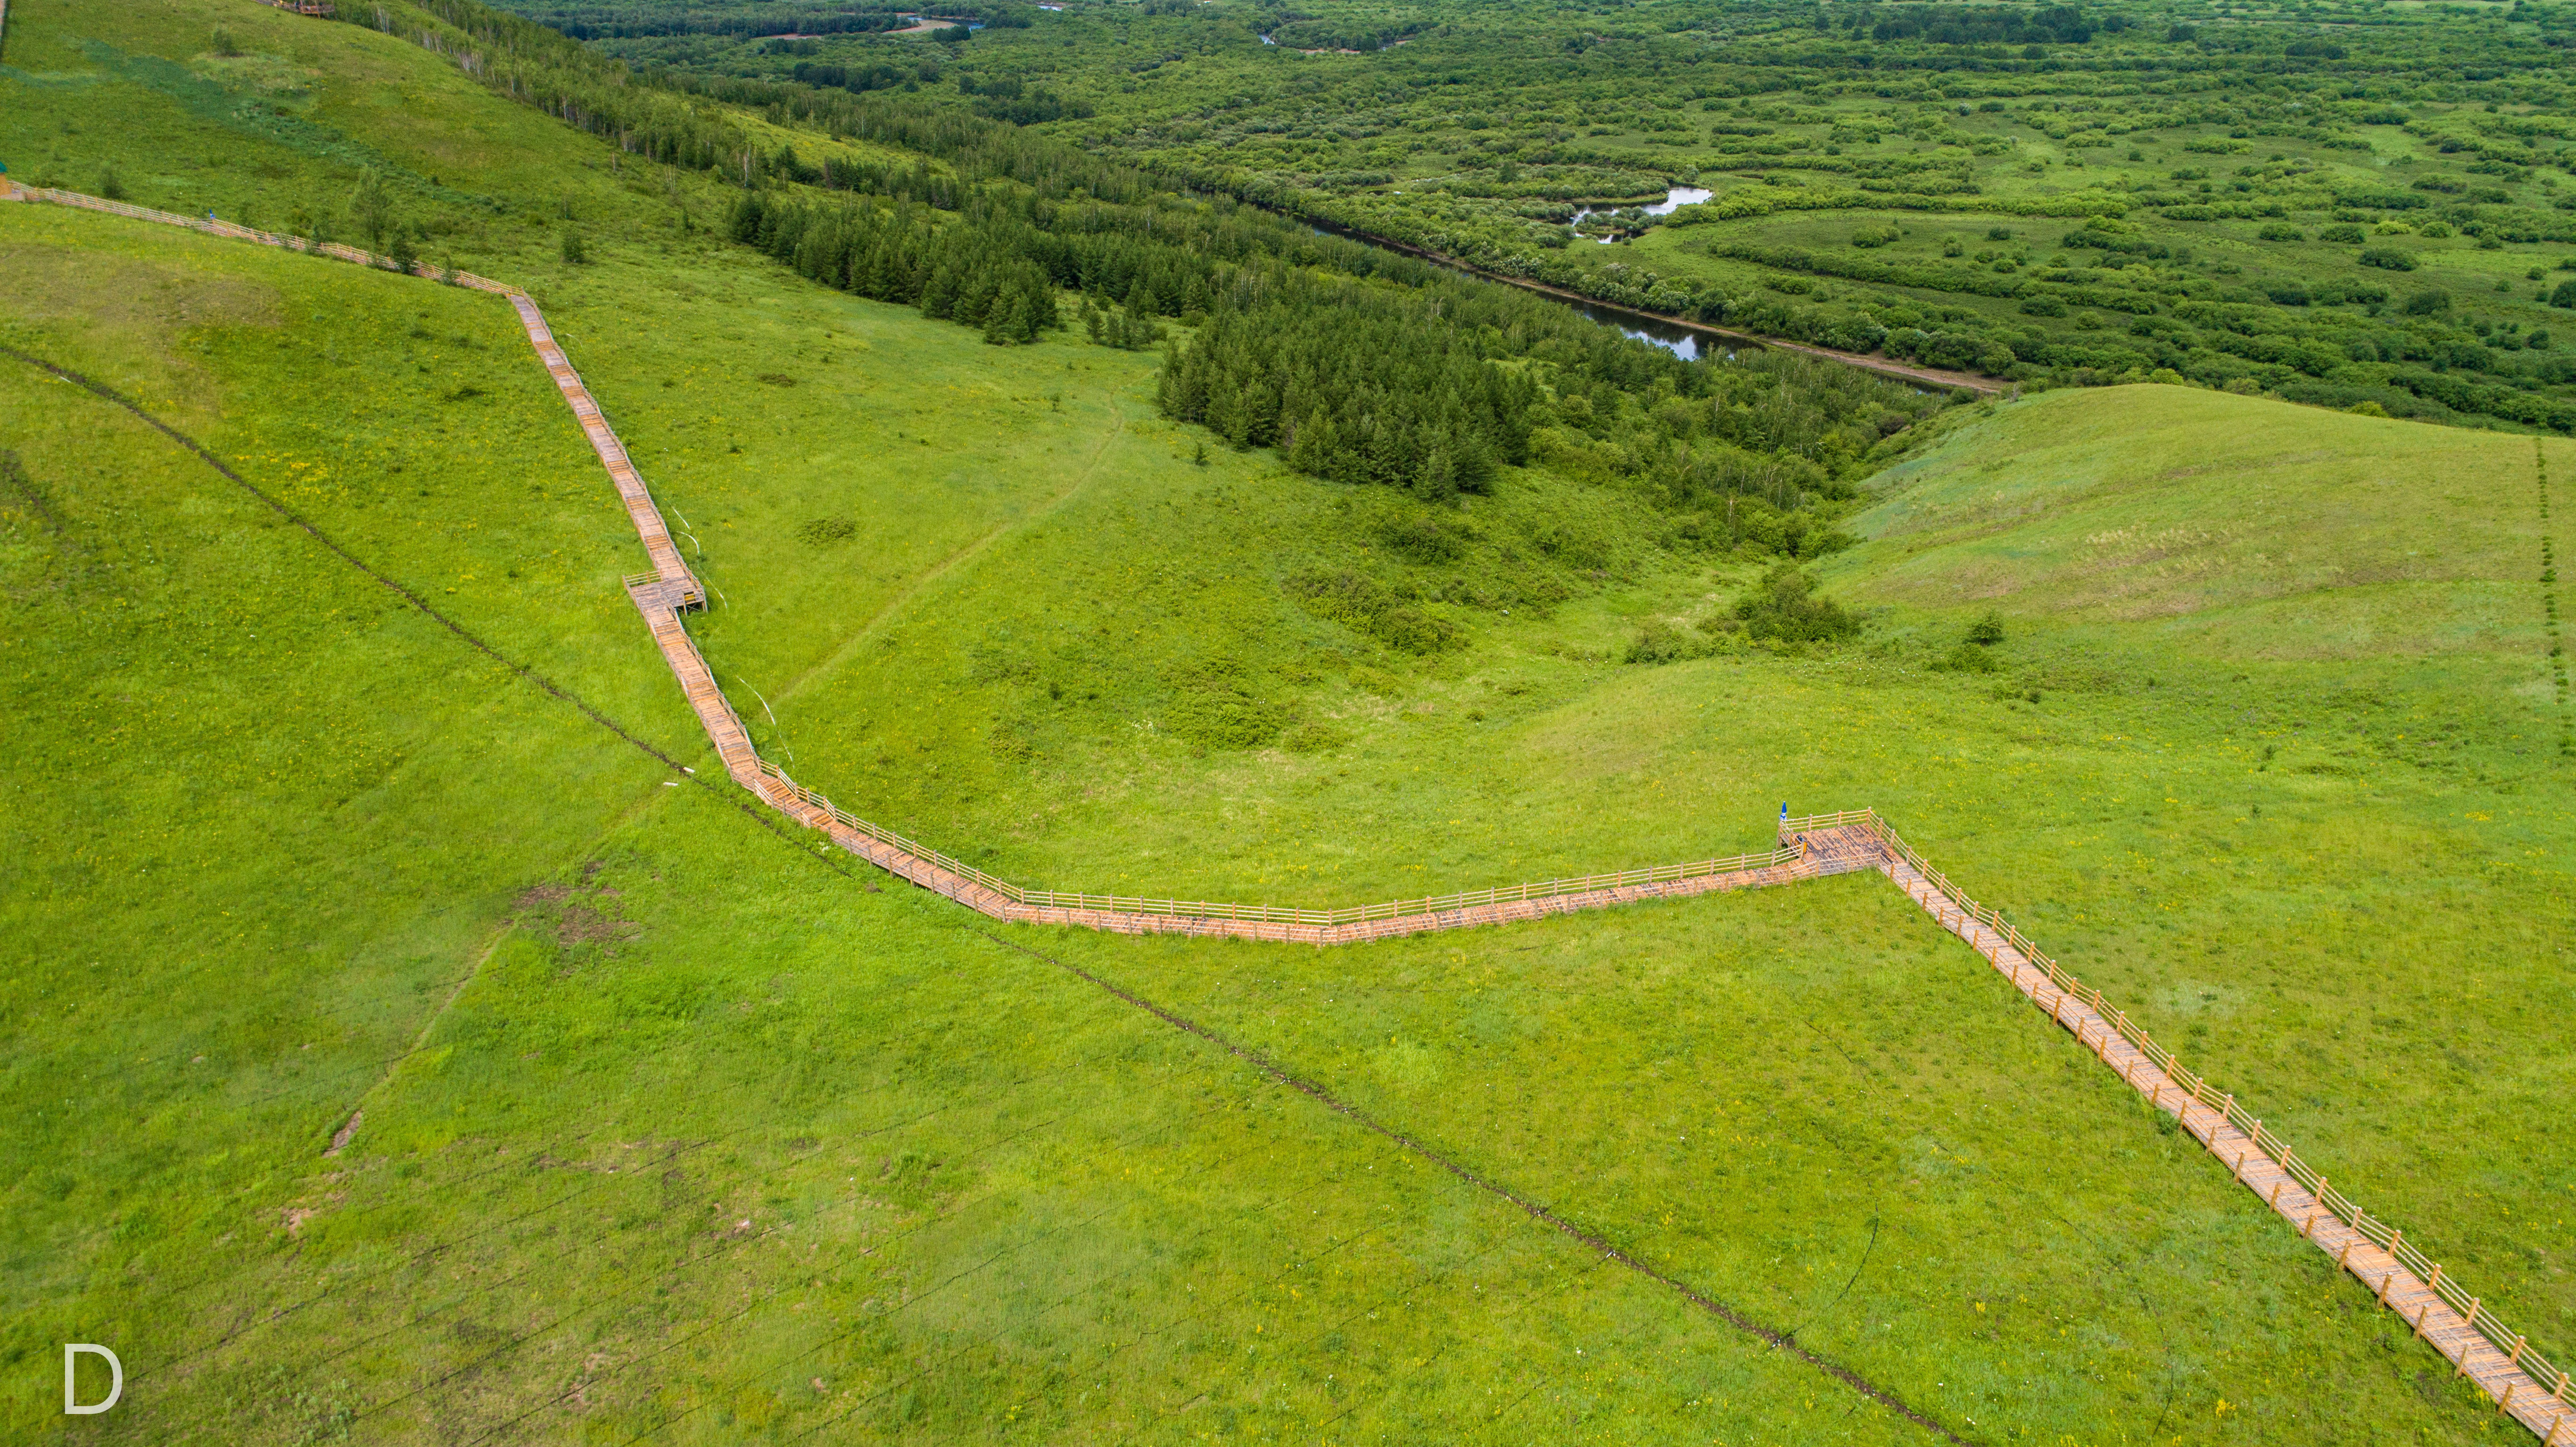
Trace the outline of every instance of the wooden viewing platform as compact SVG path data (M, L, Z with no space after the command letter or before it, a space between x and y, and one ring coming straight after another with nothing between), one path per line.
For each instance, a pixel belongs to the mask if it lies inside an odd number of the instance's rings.
M654 568L624 583L731 779L785 814L881 868L1000 920L1141 934L1174 933L1336 946L1426 931L1533 920L1578 910L1879 870L1941 926L1985 956L2022 994L2158 1109L2170 1115L2270 1209L2348 1272L2511 1417L2552 1447L2576 1447L2569 1371L2548 1361L2396 1228L2366 1212L2254 1117L2051 959L1997 912L1975 903L1871 810L1782 819L1775 849L1762 853L1329 910L1033 891L853 817L761 757L688 632L684 614L704 605L704 590L679 554L641 477L525 291L480 277L414 266L413 273L508 297L613 483ZM48 201L391 269L391 262L361 251L54 190L19 188L0 176L0 201Z

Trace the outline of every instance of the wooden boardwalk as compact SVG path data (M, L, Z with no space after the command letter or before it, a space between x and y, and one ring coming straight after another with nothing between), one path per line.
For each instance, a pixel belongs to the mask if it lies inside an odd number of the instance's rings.
M2213 1108L2132 1037L2124 1015L2103 1006L2098 993L2065 988L1973 903L1955 896L1881 838L1882 825L1855 824L1807 832L1810 853L1846 858L1864 855L1940 925L1979 952L2024 995L2160 1111L2173 1117L2273 1212L2297 1226L2301 1236L2372 1290L2373 1295L2509 1414L2552 1446L2576 1443L2576 1406L2569 1405L2569 1378L2561 1371L2543 1381L2523 1369L2524 1350L2518 1335L2509 1350L2470 1321L2483 1307L2472 1298L2465 1312L2436 1287L2440 1271L2430 1281L2343 1218L2261 1141L2237 1122L2232 1100Z
M606 470L654 568L624 582L730 778L785 814L887 871L1000 920L1140 934L1167 933L1329 945L1540 918L1621 904L1788 883L1874 868L1885 874L1939 924L1985 956L2023 995L2204 1146L2244 1185L2402 1318L2447 1361L2550 1447L2576 1447L2576 1414L2567 1373L2546 1363L2399 1232L2360 1210L2227 1096L2222 1099L2094 991L2084 990L2000 916L1964 896L1869 810L1783 821L1772 852L1334 911L1070 895L1024 889L847 814L762 759L687 630L684 614L704 604L704 590L679 553L640 475L526 292L481 277L443 272L436 279L507 296ZM47 200L390 269L390 263L360 251L58 191L29 191L0 178L0 201Z
M622 444L553 337L537 305L524 291L508 293L538 356L558 386L609 475L655 569L651 576L660 586L654 598L678 610L704 605L704 593L695 577L680 556L659 510Z
M1016 904L998 916L1033 924L1052 924L1128 933L1172 933L1329 945L1367 942L1426 932L1522 922L1585 910L1747 888L1793 883L1841 871L1820 861L1796 857L1783 862L1712 873L1666 883L1649 882L1555 894L1323 924L1229 919L1219 916L1168 916L1114 910Z
M1481 898L1449 908L1393 906L1375 918L1314 918L1323 912L1257 910L1214 904L1149 909L1066 903L1003 883L939 854L897 841L834 808L826 799L798 786L762 760L683 622L683 587L648 574L628 580L627 589L730 777L798 822L823 833L841 848L897 876L1002 921L1093 929L1128 934L1166 934L1322 945L1357 943L1424 932L1519 922L1616 905L1789 883L1871 867L1872 860L1844 854L1809 856L1794 843L1735 868L1717 868L1671 880L1646 879L1516 897Z

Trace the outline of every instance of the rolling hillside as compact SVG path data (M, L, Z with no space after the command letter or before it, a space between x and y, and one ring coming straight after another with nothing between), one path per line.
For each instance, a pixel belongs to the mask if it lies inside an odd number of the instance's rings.
M777 829L727 790L616 583L640 554L579 432L494 298L93 214L0 206L1 344L110 387L294 511L306 532L112 400L0 357L0 582L13 602L5 982L8 1420L17 1434L160 1442L1324 1437L1739 1441L2479 1439L2494 1420L2418 1345L1896 893L1868 876L1338 952L995 928ZM1873 805L2219 1077L2562 1357L2575 1304L2554 1223L2570 1163L2534 1126L2563 1095L2567 713L2550 679L2534 443L2163 387L2056 393L1951 412L1875 479L1821 578L1866 624L1841 646L1755 644L1723 626L1770 560L1664 538L1614 486L1532 467L1449 509L1319 481L1155 415L1154 356L1057 336L1024 348L816 285L709 230L727 195L511 104L399 37L216 0L97 9L12 6L0 154L105 174L150 205L343 217L369 165L433 223L430 255L531 286L718 594L696 628L762 746L867 814L1045 883L1334 901L1755 847L1777 808ZM1812 1355L1803 1359L1480 1192L1367 1124L1548 1208ZM1317 569L1364 574L1457 636L1418 653L1314 603ZM66 1425L51 1402L61 1340L113 1342L129 1372L125 1406ZM1105 981L1330 1092L1340 1111L1100 985ZM1509 612L1439 594L1449 579L1527 590ZM1657 628L1703 657L1628 663Z

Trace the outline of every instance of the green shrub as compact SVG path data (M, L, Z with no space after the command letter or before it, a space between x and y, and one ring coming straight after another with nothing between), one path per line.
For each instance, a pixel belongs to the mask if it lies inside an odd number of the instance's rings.
M2363 249L2358 258L2361 264L2396 271L2413 271L2416 264L2410 253L2394 248L2374 247Z
M1965 637L1969 643L1984 646L1990 646L2002 642L2006 636L2004 622L1998 610L1989 609L1972 624Z
M812 546L825 546L846 541L855 536L856 526L852 520L838 518L815 518L800 524L793 531L798 540Z
M1306 722L1289 729L1279 740L1279 747L1291 753L1317 753L1340 747L1349 741L1348 736L1341 731L1319 722Z
M1858 632L1859 620L1834 601L1814 594L1814 579L1793 562L1783 562L1766 573L1737 605L1736 612L1751 637L1796 642L1829 642L1847 639Z
M1465 552L1463 541L1434 517L1415 515L1391 520L1380 529L1380 538L1393 550L1417 562L1428 564L1443 564L1457 561Z
M561 260L568 264L584 264L587 260L585 248L578 233L568 227L561 233L560 252Z
M1164 725L1169 734L1206 747L1248 748L1270 743L1297 722L1293 708L1258 697L1251 692L1237 669L1219 664L1183 678L1165 712Z
M1964 642L1953 646L1930 665L1933 671L1981 674L1992 674L2000 671L2003 665L1986 649Z
M1656 665L1704 657L1713 651L1710 643L1690 636L1660 620L1652 620L1645 624L1623 652L1622 661L1634 664Z
M1462 645L1465 637L1455 625L1401 601L1389 590L1369 578L1350 572L1309 571L1289 577L1283 586L1310 614L1342 625L1398 651L1416 655L1427 655Z

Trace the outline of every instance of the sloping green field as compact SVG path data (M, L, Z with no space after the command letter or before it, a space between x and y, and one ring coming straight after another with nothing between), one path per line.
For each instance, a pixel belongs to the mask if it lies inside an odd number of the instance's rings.
M1882 881L1869 876L1336 951L1006 929L814 850L728 792L616 581L641 552L509 309L491 297L87 213L0 207L1 341L128 395L455 625L449 629L106 399L0 357L0 584L11 598L5 1007L5 1402L13 1436L144 1441L1300 1440L1862 1442L1936 1440L1891 1408L1439 1167L1432 1154L1547 1208L1971 1441L2473 1441L2496 1429L2425 1351ZM214 23L307 71L336 136L504 204L468 266L530 281L719 598L693 625L764 749L851 808L1038 884L1329 903L1760 847L1775 809L1874 806L2561 1356L2576 1316L2560 1218L2571 1164L2545 1126L2565 1090L2568 727L2547 678L2532 443L2172 388L2055 393L1966 415L1885 475L1824 579L1871 624L1839 651L1744 648L1666 667L1614 662L1643 625L1720 613L1759 565L1663 548L1618 494L1534 471L1436 516L1297 476L1154 419L1151 357L1057 339L1023 349L819 288L664 221L704 180L659 176L490 95L396 38L205 0L12 13L0 145L102 146L143 202L193 205L186 157L271 180L265 207L340 205L356 163L154 103L135 55L191 70ZM1329 567L1526 590L1513 612L1418 598L1458 645L1417 656L1302 604L1294 580ZM62 1341L108 1342L128 1369L126 1404L97 1419L54 1415ZM1094 982L1206 1026L1351 1107L1344 1113ZM560 195L607 217L582 268L555 259ZM363 81L412 97L394 110L330 100ZM1247 712L1281 744L1229 742ZM1991 608L2004 641L1961 642Z

